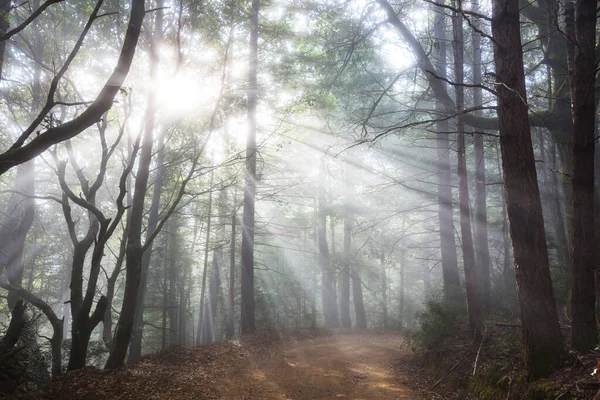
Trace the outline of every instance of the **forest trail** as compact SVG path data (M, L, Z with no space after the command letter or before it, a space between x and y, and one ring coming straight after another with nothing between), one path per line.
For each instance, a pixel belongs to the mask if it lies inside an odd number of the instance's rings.
M402 385L400 378L394 372L392 363L412 357L406 346L402 346L402 336L391 334L368 334L318 335L293 333L292 337L279 334L261 334L239 341L222 342L211 346L190 348L178 347L144 357L141 362L136 365L114 373L92 370L77 371L62 378L47 389L41 397L48 399L206 399L261 400L356 399L374 400L381 399L420 399L418 395Z
M401 338L396 335L345 335L303 340L285 348L281 353L277 353L266 362L250 360L254 365L249 372L252 379L246 379L243 384L233 381L226 381L223 386L232 390L224 397L235 399L245 399L244 395L257 387L262 391L260 398L277 400L298 399L416 399L415 394L400 384L392 369L392 363L406 354L406 348L401 348Z

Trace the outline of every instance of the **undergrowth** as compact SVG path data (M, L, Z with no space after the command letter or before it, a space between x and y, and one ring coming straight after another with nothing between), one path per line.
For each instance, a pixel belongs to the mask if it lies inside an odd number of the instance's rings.
M519 322L506 312L494 315L488 314L482 339L473 341L464 310L449 307L438 300L427 303L425 310L418 315L418 327L408 334L411 345L416 354L416 365L408 367L414 372L415 366L421 370L425 378L415 385L420 390L445 399L473 399L506 400L529 399L533 400L552 399L593 399L599 385L589 375L595 364L593 357L581 356L571 352L572 356L567 364L548 378L533 382L527 382L523 360L523 347Z

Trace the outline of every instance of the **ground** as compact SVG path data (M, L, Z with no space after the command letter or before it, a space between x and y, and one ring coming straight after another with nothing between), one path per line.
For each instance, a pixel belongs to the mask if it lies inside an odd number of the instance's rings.
M363 399L367 400L388 399L418 399L422 397L401 383L403 379L394 372L393 364L410 359L411 353L407 346L402 346L402 337L397 334L351 334L333 335L323 332L319 334L296 332L292 334L270 334L264 333L239 341L222 342L211 346L192 348L177 347L145 357L137 365L112 373L89 369L74 372L56 381L35 397L50 399L217 399L305 400L310 399Z

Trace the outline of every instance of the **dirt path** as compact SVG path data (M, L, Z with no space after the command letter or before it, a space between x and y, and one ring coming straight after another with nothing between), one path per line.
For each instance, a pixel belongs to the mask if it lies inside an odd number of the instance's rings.
M137 364L116 372L109 372L93 369L73 371L35 395L34 399L71 400L96 400L115 399L124 400L153 399L188 400L193 399L268 400L351 399L377 400L382 399L417 399L422 398L403 386L399 377L394 374L391 363L411 356L406 347L401 345L401 336L388 334L352 334L333 336L312 331L287 334L275 333L263 333L236 341L221 342L210 346L196 347L173 347L164 351L146 356Z
M391 367L392 362L407 356L407 349L401 347L401 338L395 335L345 335L303 340L284 347L281 351L256 361L251 356L249 361L251 369L245 374L248 378L241 384L239 379L222 379L218 385L225 389L224 398L237 399L247 399L254 398L283 400L332 399L418 399L419 396L402 386Z

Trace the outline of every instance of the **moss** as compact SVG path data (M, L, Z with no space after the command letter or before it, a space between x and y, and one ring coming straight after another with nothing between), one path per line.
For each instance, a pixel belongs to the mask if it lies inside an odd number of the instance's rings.
M478 377L473 377L469 379L467 388L469 392L474 394L479 399L485 400L489 400L504 399L506 396L506 392L508 385L508 381L506 381L506 385L500 380L493 382L491 382L488 376L485 380Z

